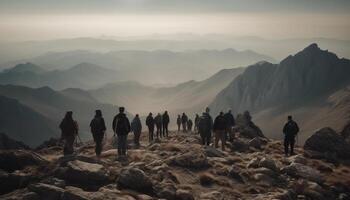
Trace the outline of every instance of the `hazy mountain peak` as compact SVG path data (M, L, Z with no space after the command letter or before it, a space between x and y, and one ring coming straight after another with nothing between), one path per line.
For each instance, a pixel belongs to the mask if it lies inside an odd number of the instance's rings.
M37 73L41 73L45 71L45 70L40 67L39 66L34 64L30 62L26 62L28 63L22 63L15 66L6 70L4 70L4 72L9 73L9 72L16 73L30 72Z

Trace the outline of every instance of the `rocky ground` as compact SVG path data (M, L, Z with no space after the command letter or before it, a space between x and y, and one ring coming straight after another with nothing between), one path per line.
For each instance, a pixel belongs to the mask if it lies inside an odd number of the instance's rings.
M260 130L248 124L237 129L239 133L232 144L228 141L226 151L200 146L200 137L194 133L183 133L171 132L168 138L158 140L151 144L147 143L147 134L143 133L141 147L137 149L130 143L127 160L120 161L116 160L116 150L112 148L111 140L105 141L104 150L100 159L95 158L93 143L89 142L77 147L77 155L62 157L62 147L51 141L35 150L21 149L0 151L0 191L2 195L0 199L25 199L74 200L97 199L145 200L152 199L187 200L197 199L208 200L255 199L281 199L285 200L302 199L350 199L350 170L348 144L340 134L334 132L330 129L323 129L314 134L304 147L296 147L296 156L284 157L282 141L275 141L264 138ZM128 139L133 139L131 134Z

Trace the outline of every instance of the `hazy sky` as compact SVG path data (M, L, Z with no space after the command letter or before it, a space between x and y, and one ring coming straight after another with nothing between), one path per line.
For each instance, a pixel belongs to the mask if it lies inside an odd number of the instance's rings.
M155 33L164 34L185 33L206 34L212 33L227 34L239 36L258 36L268 38L278 38L328 37L342 39L350 39L350 0L93 0L0 0L0 40L33 40L74 37L97 37L102 35L113 36L146 35Z

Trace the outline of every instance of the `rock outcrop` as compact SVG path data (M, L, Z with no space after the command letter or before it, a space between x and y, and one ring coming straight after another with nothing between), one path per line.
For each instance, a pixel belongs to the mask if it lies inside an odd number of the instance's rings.
M307 150L315 151L323 154L324 157L327 157L327 154L333 154L340 158L346 159L350 159L350 144L346 142L342 136L334 131L334 130L328 127L318 130L317 132L307 139L304 145L304 149Z

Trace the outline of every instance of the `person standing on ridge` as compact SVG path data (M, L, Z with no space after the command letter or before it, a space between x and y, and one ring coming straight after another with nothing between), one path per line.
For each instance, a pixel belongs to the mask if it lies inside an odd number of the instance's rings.
M119 107L119 113L115 116L113 120L112 127L114 131L117 136L118 144L118 154L121 158L122 157L126 156L127 146L127 136L131 129L129 120L124 112L125 110L125 108L123 107Z
M181 123L181 119L180 115L178 115L177 120L178 132L180 132Z
M95 152L97 157L99 157L101 153L102 149L102 142L105 134L106 128L104 118L103 119L101 110L97 110L96 109L94 118L91 120L90 124L90 128L95 144Z
M222 146L222 151L226 150L225 149L225 147L226 133L225 135L228 125L227 127L227 122L223 114L223 112L220 112L220 113L215 119L214 123L213 128L215 135L215 145L214 143L215 148L218 148L218 144L219 140L221 140Z
M213 122L212 118L209 113L210 111L210 110L207 106L205 113L204 111L202 115L199 119L198 124L198 131L202 139L202 144L205 145L209 146L211 142L211 134L213 126Z
M156 129L157 138L162 137L162 117L160 113L158 113L156 117L154 119L156 126L156 127L157 131Z
M194 131L198 131L199 115L197 113L195 116L194 129Z
M193 123L191 119L189 119L187 123L187 128L190 133L192 130Z
M235 125L235 120L231 110L228 110L228 112L224 114L224 116L227 122L227 134L225 134L225 138L227 141L227 139L232 142L234 138L233 132L233 128ZM228 133L228 138L227 136Z
M74 142L78 133L78 126L77 122L73 120L73 112L71 111L67 111L64 118L61 122L59 126L61 130L61 140L62 138L65 142L63 151L64 155L70 155L74 153L74 146L73 148Z
M187 126L188 118L186 114L184 113L183 113L181 118L182 128L183 128L183 132L187 132Z
M170 119L167 111L165 111L162 117L163 129L162 128L163 132L163 136L166 137L164 136L168 137L168 126L170 122Z
M290 155L294 155L294 150L295 138L299 131L299 129L298 125L292 118L292 116L288 116L288 120L286 124L284 125L283 130L284 136L284 140L285 156L288 156L289 148L290 145Z
M154 120L152 114L153 113L149 113L149 114L146 119L146 124L148 128L149 132L149 142L150 144L153 140L154 134Z
M140 141L139 143L141 133L142 131L142 126L141 121L138 114L137 113L131 123L131 130L133 131L134 135L134 143L137 148L140 147Z

